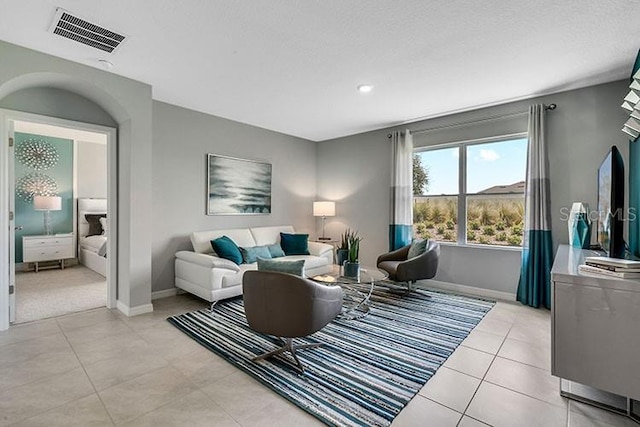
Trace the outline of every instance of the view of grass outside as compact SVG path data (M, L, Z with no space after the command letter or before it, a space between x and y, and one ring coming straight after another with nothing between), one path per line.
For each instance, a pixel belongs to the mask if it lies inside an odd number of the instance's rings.
M415 237L455 243L459 241L470 244L509 246L522 246L524 223L524 177L526 166L526 139L517 139L475 144L461 144L455 147L427 150L415 154L413 162L414 174L414 220L413 231ZM465 150L467 167L462 176L466 183L467 196L458 194L459 150ZM461 202L466 212L466 221L459 223L458 206Z
M521 246L524 226L524 197L503 198L474 196L467 199L467 215L466 242L473 244L482 244L508 246ZM414 235L421 238L432 239L445 242L456 242L458 226L457 213L457 197L414 197Z

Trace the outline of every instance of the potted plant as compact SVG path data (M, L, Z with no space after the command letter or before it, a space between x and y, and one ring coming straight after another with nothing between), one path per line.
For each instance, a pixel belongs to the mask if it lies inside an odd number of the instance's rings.
M362 238L357 235L357 232L353 232L350 236L348 240L348 255L347 260L344 264L344 275L347 277L357 278L359 275L359 270L360 266L359 261L359 246Z
M337 264L342 267L344 263L348 258L349 246L349 241L353 234L350 229L346 229L346 230L341 236L341 243L336 252Z

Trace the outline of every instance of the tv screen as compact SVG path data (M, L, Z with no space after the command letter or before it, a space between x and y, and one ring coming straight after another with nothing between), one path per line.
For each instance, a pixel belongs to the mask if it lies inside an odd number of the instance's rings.
M598 170L598 225L597 232L598 242L600 246L607 254L607 256L617 258L624 258L625 252L625 246L623 238L624 202L624 167L622 158L616 146L613 146L601 164Z

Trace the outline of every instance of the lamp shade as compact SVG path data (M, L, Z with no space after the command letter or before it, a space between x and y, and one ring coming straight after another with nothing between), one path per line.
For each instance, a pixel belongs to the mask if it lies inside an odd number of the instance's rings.
M319 201L313 203L313 216L335 216L335 202L329 201Z
M38 211L57 211L61 210L61 197L57 196L34 196L34 209Z

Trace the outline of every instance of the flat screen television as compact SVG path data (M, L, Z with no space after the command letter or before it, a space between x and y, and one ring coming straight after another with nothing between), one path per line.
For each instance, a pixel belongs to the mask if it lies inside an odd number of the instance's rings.
M622 157L616 146L613 146L598 169L598 219L597 236L600 247L612 258L625 258L625 243L623 237L623 230L625 217L624 212L624 165Z

